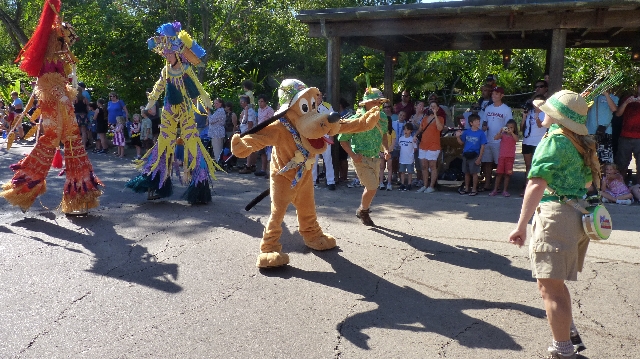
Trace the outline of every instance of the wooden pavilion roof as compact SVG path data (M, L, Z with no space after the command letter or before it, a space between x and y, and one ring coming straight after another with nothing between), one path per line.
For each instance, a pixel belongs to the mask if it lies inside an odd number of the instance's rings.
M350 8L339 8L301 11L296 17L299 21L308 24L310 37L340 37L343 41L392 53L412 51L479 50L527 48L549 49L552 29L567 29L566 47L572 48L587 47L623 47L640 45L640 0L480 0L465 0L429 3Z

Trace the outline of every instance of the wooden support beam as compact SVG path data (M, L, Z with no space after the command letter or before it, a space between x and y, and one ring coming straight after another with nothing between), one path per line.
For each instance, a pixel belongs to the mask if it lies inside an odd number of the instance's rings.
M399 41L395 38L374 37L354 37L343 39L350 44L364 46L382 51L410 52L411 51L439 51L462 50L497 50L506 48L517 49L548 49L548 38L538 37L528 37L524 39L519 38L511 39L503 39L499 38L495 40L489 38L483 39L478 39L474 38L466 39L459 38L454 40L446 39L442 41L409 42Z
M340 96L340 62L341 54L340 52L341 38L337 37L329 37L327 40L327 72L326 70L327 82L326 91L327 101L332 105L334 109L338 109Z
M340 89L340 79L341 37L329 37L327 40L327 69L326 74L327 78L326 93L327 100L332 106L335 111L339 111ZM333 145L331 149L331 156L335 174L339 173L339 168L340 164L339 157L339 144L337 145ZM334 140L338 138L335 136Z
M597 8L596 11L596 24L597 26L601 26L603 25L605 21L605 17L607 14L608 9L604 8Z
M625 27L614 27L607 32L606 36L610 38L611 38L619 34L624 28Z
M515 21L510 25L509 20L509 15L485 16L464 16L429 18L405 18L400 21L396 19L374 19L367 21L325 22L324 27L327 36L337 36L342 37L367 35L368 36L397 36L419 34L474 33L481 33L505 31L524 31L545 30L557 28L573 29L580 28L588 28L597 29L617 27L623 24L627 27L640 27L640 8L626 11L608 11L604 17L604 12L565 12L527 15L526 21ZM309 23L309 36L314 37L323 37L320 23Z
M384 69L384 87L383 92L386 98L392 100L393 98L393 76L394 78L393 69L393 57L395 54L391 52L385 52Z
M491 31L489 31L490 36L495 40L496 38L497 40L496 34L495 36L495 32Z
M490 37L473 37L469 39L446 37L441 41L435 41L425 40L420 42L410 41L405 41L401 38L395 37L351 37L342 39L349 44L363 46L382 51L402 52L421 51L479 50L498 50L506 48L515 49L549 49L550 36L539 33L528 33L524 39L517 37L507 38L499 37L495 40ZM591 48L636 46L637 33L629 31L623 31L624 36L620 35L610 38L603 33L585 38L567 37L566 48Z
M549 75L550 79L549 88L549 93L553 93L562 89L563 83L564 60L566 44L566 37L567 29L554 29L552 32L549 60Z
M583 37L588 34L591 30L591 28L586 28L580 35L580 37Z

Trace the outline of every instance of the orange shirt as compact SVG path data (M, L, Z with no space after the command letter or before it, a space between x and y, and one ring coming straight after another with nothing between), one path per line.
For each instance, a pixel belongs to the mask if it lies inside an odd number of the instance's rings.
M443 125L444 125L444 118L440 116L437 116L437 119L433 120L428 118L423 119L421 126L421 131L424 131L422 135L422 139L419 145L419 149L424 150L428 150L435 151L441 149L440 140L440 135L441 131L437 129L436 121ZM432 123L429 125L428 125L430 121Z

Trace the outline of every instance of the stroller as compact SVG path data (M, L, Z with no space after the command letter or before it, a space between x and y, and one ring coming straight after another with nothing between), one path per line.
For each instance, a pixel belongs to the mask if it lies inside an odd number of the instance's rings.
M237 157L233 156L231 152L231 136L225 140L223 145L223 149L221 154L219 163L224 170L228 172L237 164Z
M199 136L201 141L203 145L209 154L213 157L213 150L211 140L209 136L208 135L208 127L204 127L201 131L200 129ZM216 160L217 161L218 160L214 158L214 160Z

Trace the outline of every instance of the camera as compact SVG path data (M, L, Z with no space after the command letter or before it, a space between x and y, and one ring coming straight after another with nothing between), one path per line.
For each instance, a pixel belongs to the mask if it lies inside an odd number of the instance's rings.
M505 126L505 128L504 126L502 130L504 131L502 132L508 132L509 130L509 128Z
M534 109L533 102L532 100L528 100L520 107L527 112L532 110Z

